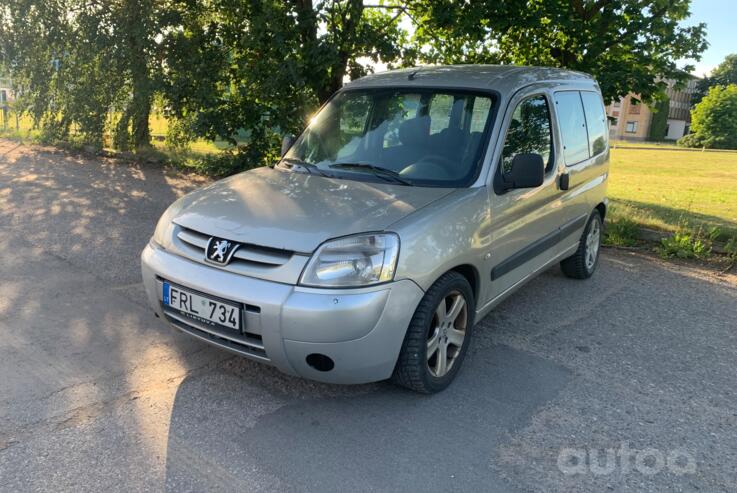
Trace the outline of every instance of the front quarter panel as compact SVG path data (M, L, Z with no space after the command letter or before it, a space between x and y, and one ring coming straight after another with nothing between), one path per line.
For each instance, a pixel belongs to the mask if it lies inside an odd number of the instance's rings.
M411 279L425 291L444 273L458 266L467 264L473 266L480 281L476 299L484 300L488 286L482 273L486 271L485 256L490 247L490 213L486 186L477 188L460 189L394 224L390 229L400 234L401 246L396 275L396 279Z

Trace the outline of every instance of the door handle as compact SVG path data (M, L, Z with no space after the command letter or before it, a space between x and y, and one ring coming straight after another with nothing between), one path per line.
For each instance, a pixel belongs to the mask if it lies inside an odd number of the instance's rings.
M570 183L570 178L568 173L565 173L560 176L560 180L559 185L561 190L568 190L569 188Z

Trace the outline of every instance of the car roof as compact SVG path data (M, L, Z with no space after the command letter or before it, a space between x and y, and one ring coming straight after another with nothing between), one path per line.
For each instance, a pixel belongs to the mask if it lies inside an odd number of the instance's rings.
M545 82L572 83L578 85L589 85L598 89L597 83L590 75L580 72L555 68L508 65L439 65L435 66L422 66L383 72L366 76L346 84L344 89L370 88L391 86L398 87L435 87L486 90L492 89L505 96L527 85Z

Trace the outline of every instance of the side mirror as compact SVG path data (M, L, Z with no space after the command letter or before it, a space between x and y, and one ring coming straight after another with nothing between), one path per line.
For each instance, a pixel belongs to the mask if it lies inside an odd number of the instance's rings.
M282 157L287 153L294 143L295 139L294 135L288 134L290 135L285 135L282 140L281 149L281 157Z
M544 178L545 164L541 155L533 153L522 153L515 156L512 161L511 166L511 170L503 176L504 182L507 189L526 188L534 188L542 185Z

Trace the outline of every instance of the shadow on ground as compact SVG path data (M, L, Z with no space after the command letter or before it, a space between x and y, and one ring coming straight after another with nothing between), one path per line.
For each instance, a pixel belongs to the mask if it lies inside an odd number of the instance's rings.
M393 490L446 491L455 489L474 490L512 490L511 486L501 481L491 465L495 448L519 428L528 424L531 416L556 395L570 378L570 372L560 366L506 346L496 346L469 358L458 380L446 392L431 396L419 395L385 383L366 387L358 394L355 389L307 384L317 395L306 393L297 401L282 400L271 384L260 382L254 375L273 371L245 362L234 363L240 368L238 376L215 372L205 377L186 379L179 386L172 410L167 459L167 486L169 491L177 491L192 478L197 478L197 488L293 489L329 491Z

